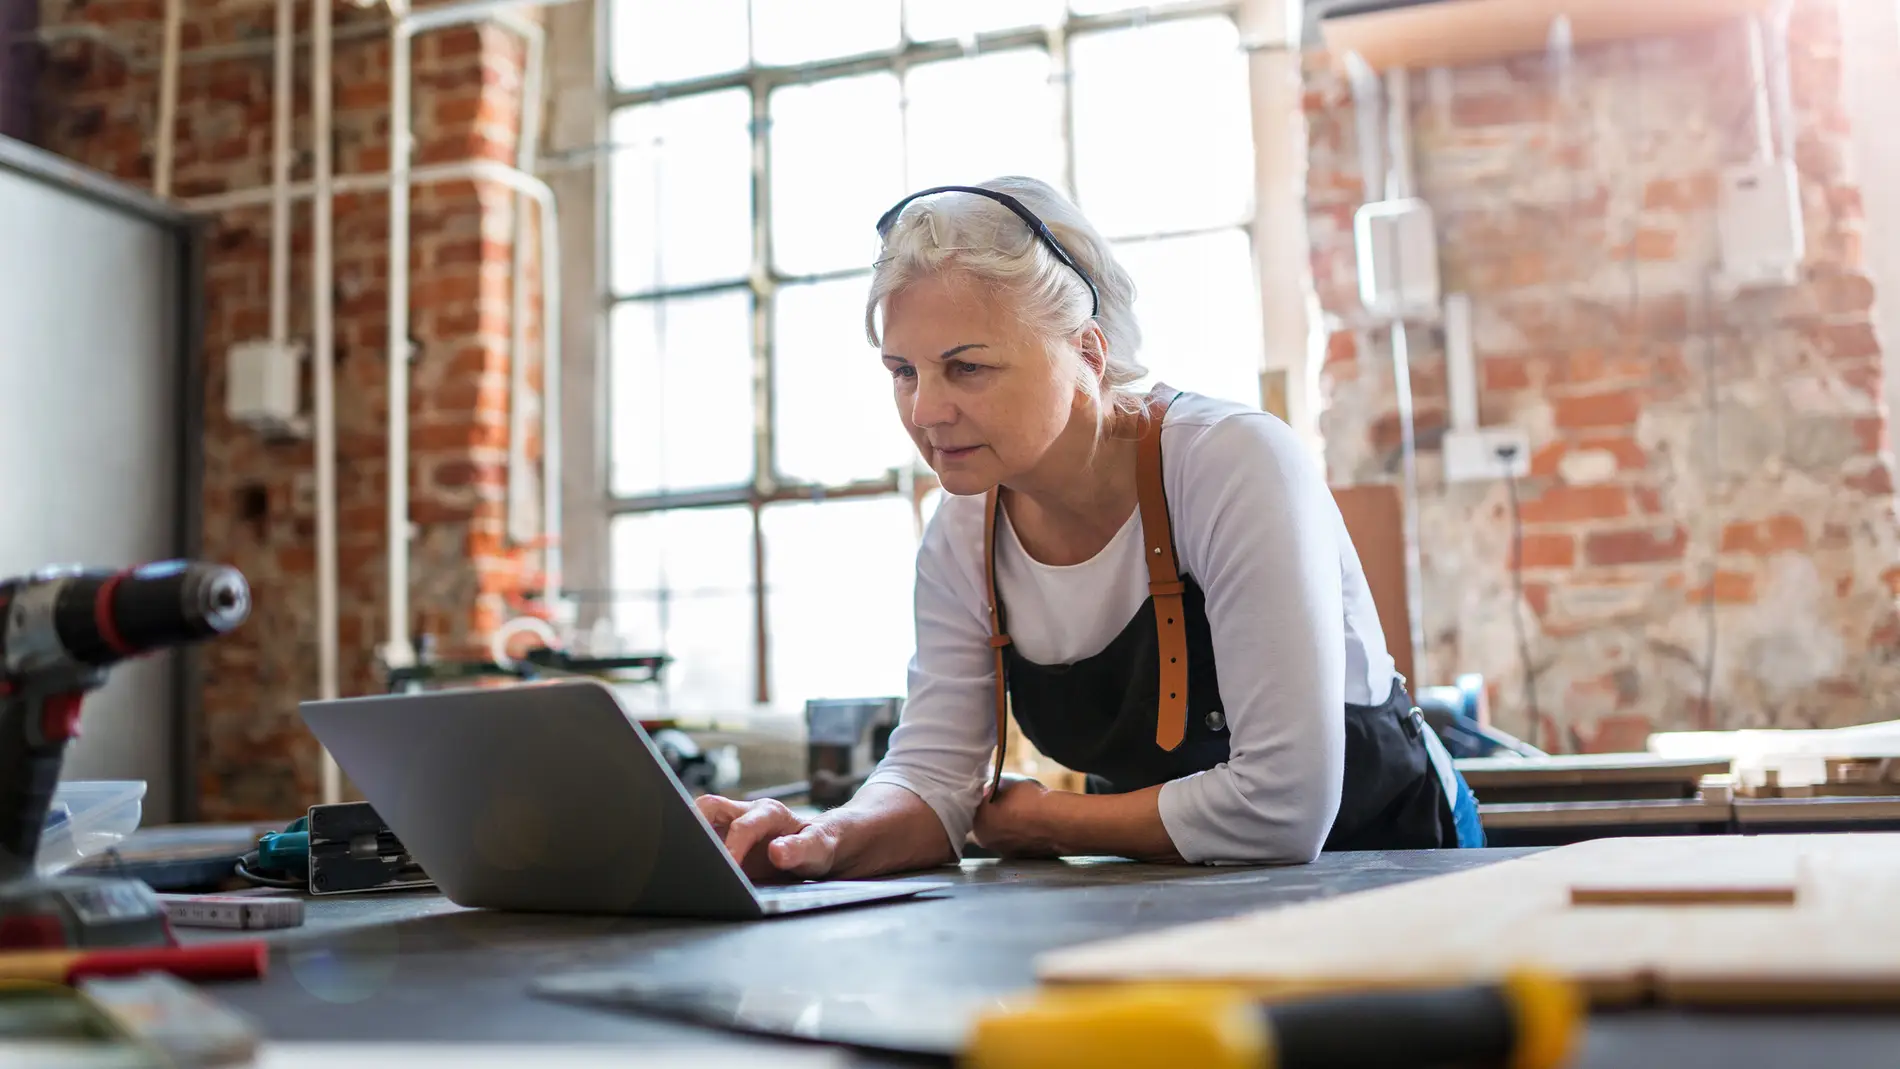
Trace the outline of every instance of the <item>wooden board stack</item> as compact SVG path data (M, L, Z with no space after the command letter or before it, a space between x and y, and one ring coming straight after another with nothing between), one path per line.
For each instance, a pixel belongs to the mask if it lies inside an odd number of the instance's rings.
M1051 985L1151 980L1240 984L1274 996L1405 984L1456 983L1501 977L1515 967L1540 967L1576 981L1597 1006L1657 1000L1680 1005L1900 1003L1900 834L1837 834L1597 839L1476 869L1351 895L1057 951L1038 959L1038 976Z

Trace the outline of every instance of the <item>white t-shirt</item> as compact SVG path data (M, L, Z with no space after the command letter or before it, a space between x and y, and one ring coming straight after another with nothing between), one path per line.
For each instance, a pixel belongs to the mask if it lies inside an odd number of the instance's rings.
M1344 759L1344 705L1384 702L1395 675L1364 573L1318 462L1283 421L1256 408L1184 393L1168 408L1162 428L1163 476L1179 570L1203 589L1230 745L1228 762L1164 784L1157 803L1166 830L1183 860L1206 863L1304 863L1318 857L1339 808ZM988 629L982 496L944 498L918 553L915 595L916 651L910 665L908 701L885 758L868 782L903 786L931 806L960 854L988 780L995 742L994 665ZM1149 591L1138 507L1106 547L1087 562L1069 566L1044 565L1027 556L1000 509L997 535L997 581L1012 640L1021 656L1040 664L1072 663L1100 652L1142 609Z

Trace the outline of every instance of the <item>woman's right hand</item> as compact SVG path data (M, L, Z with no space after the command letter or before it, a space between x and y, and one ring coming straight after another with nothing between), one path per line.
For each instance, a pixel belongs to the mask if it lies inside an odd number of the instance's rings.
M783 803L773 799L742 802L715 795L703 795L694 801L748 877L758 882L824 878L833 868L837 847L836 835L822 824L811 822L796 815Z

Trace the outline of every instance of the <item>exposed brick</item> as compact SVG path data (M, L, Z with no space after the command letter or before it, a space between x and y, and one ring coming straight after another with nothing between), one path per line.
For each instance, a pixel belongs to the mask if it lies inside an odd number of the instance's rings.
M1553 524L1618 518L1629 514L1629 502L1624 487L1612 485L1570 486L1552 484L1537 497L1521 502L1520 513L1525 524Z
M1869 495L1884 496L1891 495L1894 491L1894 486L1891 469L1885 462L1877 462L1864 471L1847 477L1843 480L1848 487Z
M1591 532L1585 539L1585 557L1589 564L1605 566L1650 563L1680 559L1684 554L1687 544L1687 530L1679 525L1661 529L1650 527Z
M1521 356L1486 357L1482 362L1482 390L1488 392L1502 392L1529 389L1534 385L1531 375L1532 358Z
M1534 122L1543 119L1549 112L1548 101L1535 94L1504 91L1476 94L1462 93L1454 99L1452 107L1453 122L1463 127L1480 127Z
M1519 562L1524 569L1554 568L1567 568L1573 565L1575 560L1575 537L1566 533L1528 533L1523 538Z
M213 819L276 819L315 800L316 747L294 715L295 703L313 692L315 529L309 442L268 443L222 417L223 357L233 344L268 333L269 211L264 205L226 213L211 226L206 244L205 373L207 394L204 553L240 566L252 583L257 608L244 628L209 647L203 738L199 739L204 815ZM335 201L338 353L339 570L344 589L339 628L344 694L381 691L371 647L381 633L384 461L387 196L379 191L341 196ZM425 353L458 353L478 332L506 339L510 326L506 270L492 283L474 269L485 261L507 262L509 234L505 219L486 238L484 220L508 210L470 183L416 188L411 221L413 248L431 252L412 264L411 326ZM463 524L498 491L504 468L481 450L507 456L506 403L482 371L443 378L421 365L412 380L412 519L425 524ZM175 189L181 195L246 189L267 183L271 168L269 67L267 58L187 64L180 79ZM463 28L418 39L414 107L424 144L457 159L473 145L512 147L519 110L521 49L509 34ZM150 101L157 96L155 71L89 62L50 73L45 99L49 149L142 186L150 182ZM377 172L388 166L389 55L386 38L339 40L335 70L338 172ZM444 621L445 644L479 649L485 625L500 623L494 606L477 611L474 560L494 547L470 536L416 551L415 611ZM271 30L269 9L213 6L186 9L183 37L189 49L257 39ZM48 0L45 24L87 20L132 37L145 36L157 14L155 0ZM310 236L308 205L293 213L292 330L307 340ZM298 144L308 144L308 88L298 83ZM340 27L382 17L347 7L338 9Z
M1875 292L1872 282L1860 273L1835 273L1818 280L1815 286L1822 312L1836 315L1871 312L1874 304ZM1865 335L1857 333L1849 340L1847 347L1855 351L1856 355L1864 355L1873 328L1867 323ZM1878 342L1873 342L1873 351L1878 352Z
M1821 345L1826 356L1833 361L1859 361L1880 356L1881 352L1872 324L1866 321L1824 324L1819 328Z
M1591 733L1582 748L1585 753L1619 753L1642 752L1646 750L1649 736L1656 730L1649 717L1641 715L1612 715L1596 719Z
M1711 581L1688 591L1687 598L1688 602L1699 603L1712 598L1718 604L1736 605L1753 603L1756 598L1756 584L1754 575L1747 572L1727 570L1717 570Z
M1874 454L1886 449L1888 445L1886 420L1880 417L1863 417L1853 421L1854 431L1863 453Z
M1568 429L1629 426L1634 424L1642 409L1643 399L1640 390L1629 389L1557 398L1552 401L1556 426Z
M1721 551L1725 553L1741 553L1763 555L1804 549L1807 543L1806 524L1798 517L1787 513L1759 521L1731 523L1723 531Z

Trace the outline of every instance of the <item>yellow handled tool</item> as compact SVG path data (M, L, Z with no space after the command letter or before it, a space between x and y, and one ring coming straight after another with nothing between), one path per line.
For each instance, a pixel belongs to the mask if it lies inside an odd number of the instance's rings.
M966 1069L1089 1069L1295 1069L1460 1066L1486 1066L1501 1069L1556 1069L1570 1059L1584 1015L1583 999L1570 983L1527 971L1495 983L1328 994L1286 1001L1265 1001L1243 989L1214 985L1123 985L1048 991L1021 1007L980 1017L971 1032L961 1062Z

